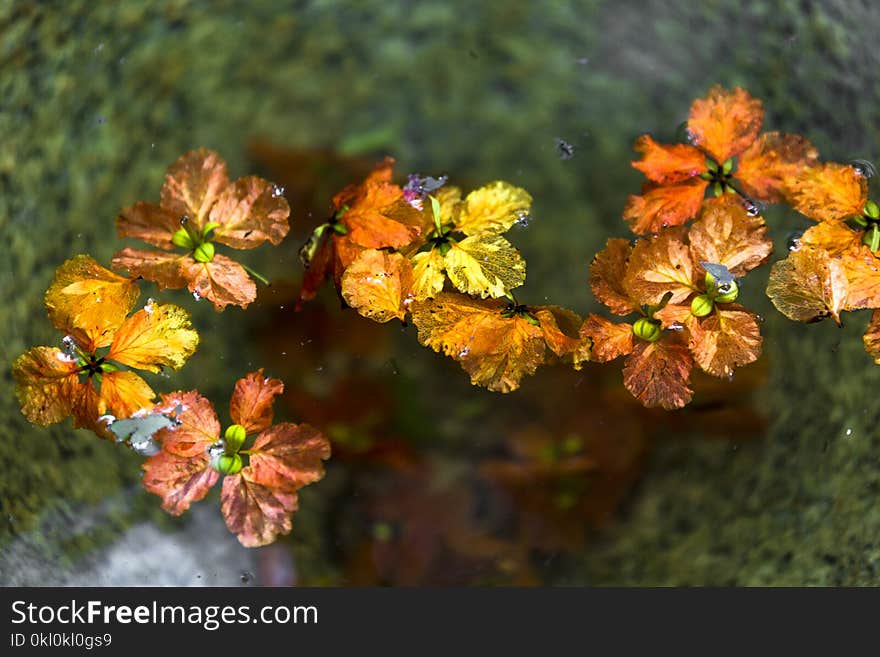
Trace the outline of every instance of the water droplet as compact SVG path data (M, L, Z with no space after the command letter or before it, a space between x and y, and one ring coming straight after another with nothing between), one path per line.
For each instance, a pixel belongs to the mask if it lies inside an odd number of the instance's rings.
M470 348L469 347L465 347L459 352L458 357L463 359L464 358L468 356L470 352Z
M193 291L192 294L193 298L197 301L199 301L203 298L202 297L198 291Z
M862 176L870 179L876 175L876 167L872 162L864 159L854 159L848 163Z
M734 378L734 373L735 372L732 371L728 372L727 377L728 382L732 382Z
M848 437L852 436L853 432L853 429L851 428L847 428L845 432L846 437Z
M589 64L590 60L588 57L580 57L575 60L578 65L585 66Z
M757 322L762 323L766 322L764 316L760 314L756 314L755 317Z
M787 236L786 243L787 250L791 251L796 250L799 246L800 239L805 231L802 230L794 230Z
M243 571L240 576L240 581L244 584L248 583L253 579L253 575L247 571Z
M763 203L757 200L747 198L743 198L743 202L748 216L757 216L762 214L766 209L766 205Z
M516 212L516 217L515 224L518 226L523 228L528 227L532 219L530 213L526 210L520 210Z
M272 197L275 198L279 197L283 195L285 190L284 187L282 187L277 185L273 185L272 193Z
M684 325L678 322L674 322L669 325L668 329L675 331L682 331L686 328L685 327Z

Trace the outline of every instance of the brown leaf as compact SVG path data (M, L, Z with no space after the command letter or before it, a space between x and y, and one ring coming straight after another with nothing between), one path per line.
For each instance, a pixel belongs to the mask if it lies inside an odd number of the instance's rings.
M725 304L716 307L714 312L702 319L695 319L688 323L690 338L689 346L695 362L707 373L720 377L731 377L735 369L753 362L760 356L762 340L758 323L754 315L740 306Z
M841 261L828 255L824 250L806 247L791 251L786 259L776 262L771 270L767 288L767 294L776 308L791 320L805 322L812 322L831 316L840 324L839 312L845 308L848 292L848 284L845 271Z
M861 214L868 199L868 188L867 179L852 166L833 163L828 163L803 170L791 184L790 202L795 209L808 217L817 221L832 221L841 220Z
M264 431L272 425L274 398L283 392L285 386L281 380L265 377L262 368L235 382L235 388L230 403L230 413L233 423L243 426L247 435L255 434Z
M766 262L773 250L773 243L767 236L767 229L762 217L749 215L740 203L712 203L707 205L699 220L693 224L688 234L692 258L695 263L706 262L724 265L737 279Z
M604 250L597 254L590 265L590 284L593 294L597 300L609 307L612 313L623 316L638 311L638 304L631 299L628 292L624 286L623 282L632 248L628 239L609 239Z
M695 282L696 277L690 252L685 241L685 228L677 227L662 232L661 234L640 240L633 249L624 281L624 286L633 300L640 304L658 304L668 292L672 294L667 303L677 303L685 299L697 289Z
M413 269L408 259L401 254L372 249L367 249L347 269L343 276L341 293L347 304L358 311L361 315L377 322L383 323L395 318L403 321L407 312L407 307L412 298L413 276Z
M119 328L134 305L140 292L134 280L118 275L103 267L89 256L79 255L68 260L56 269L55 276L45 295L45 304L51 321L58 329L74 338L79 346L88 352L109 345L113 338L113 333Z
M175 247L171 240L175 232L181 228L180 217L171 214L159 204L141 201L122 211L117 217L116 222L118 236L122 238L136 238L168 251Z
M661 340L651 343L637 339L632 352L627 359L623 372L625 386L646 408L659 406L669 410L681 408L691 400L693 392L689 387L690 377L693 361L687 347L677 341L667 340L665 335Z
M687 126L692 138L692 143L706 151L720 164L729 158L745 151L756 139L762 125L764 112L761 101L754 98L745 90L738 87L732 90L716 85L710 89L705 98L695 100L692 104Z
M288 217L291 211L286 200L279 189L272 183L256 176L248 176L239 179L224 189L210 210L209 221L221 224L216 230L215 237L216 241L237 249L248 249L253 248L266 241L274 245L279 245L289 231Z
M199 230L203 228L211 208L229 184L226 163L216 152L203 148L185 153L168 169L161 193L161 207L179 222L182 217L187 216Z
M587 316L580 330L580 336L589 340L588 354L584 354L579 350L577 358L581 357L582 361L591 360L603 363L632 353L634 345L634 337L631 323L613 323L597 315L592 314Z
M220 254L216 254L210 263L200 263L189 257L180 261L181 269L186 279L189 291L213 303L216 311L223 311L228 304L246 308L256 297L256 286L242 266L236 262Z

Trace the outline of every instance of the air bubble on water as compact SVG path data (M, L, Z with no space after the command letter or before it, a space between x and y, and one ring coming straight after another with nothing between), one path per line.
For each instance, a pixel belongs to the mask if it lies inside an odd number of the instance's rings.
M870 179L876 175L876 167L872 162L864 159L855 159L850 161L850 165L862 176Z
M193 298L197 301L200 301L202 298L198 291L193 291L192 294Z
M802 230L797 230L790 233L787 238L786 243L787 250L791 251L796 250L799 246L800 239L805 231Z
M275 198L279 197L283 195L285 190L284 187L282 187L277 185L273 185L272 193L272 197Z
M155 300L152 298L148 298L143 308L146 313L150 314L154 311Z
M674 322L669 325L668 329L675 331L682 331L686 328L685 327L684 325L678 322Z
M458 357L460 358L464 358L468 356L470 352L470 348L469 347L465 347L459 352Z
M735 372L732 371L728 372L727 377L728 382L732 382L734 378L734 373Z
M516 213L515 225L522 228L528 227L532 219L532 217L527 210L518 210Z
M851 428L847 428L845 432L845 436L847 437L851 437L853 434L853 429Z
M762 323L764 323L765 319L763 315L759 314L756 314L755 317L757 322Z

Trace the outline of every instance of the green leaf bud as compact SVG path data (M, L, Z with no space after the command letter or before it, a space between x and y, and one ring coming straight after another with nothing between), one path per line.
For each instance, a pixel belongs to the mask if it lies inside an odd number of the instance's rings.
M714 302L711 296L704 294L705 295L700 295L694 298L691 303L691 314L696 317L704 317L708 315L712 312L714 306Z
M868 200L864 208L864 212L865 216L875 219L880 218L880 206L872 200Z
M724 192L724 186L719 182L715 182L712 186L712 190L715 197L721 197Z
M332 226L333 231L340 235L347 235L348 231L347 227L341 223L333 223Z
M719 169L718 163L714 159L706 158L705 163L706 166L709 172L717 172Z
M205 226L202 232L202 240L209 240L213 238L213 234L215 230L221 226L221 224L217 222L208 222Z
M193 256L196 261L203 263L207 263L213 260L215 253L215 248L211 242L206 242L198 245L193 252Z
M187 229L181 228L174 233L172 237L172 243L176 246L189 250L193 249L195 245Z
M870 229L866 231L862 239L863 244L869 247L872 252L876 252L880 247L880 229L877 224L873 224Z
M716 291L715 302L720 303L732 303L738 298L738 287L737 282L733 281L718 287Z
M225 454L233 454L237 453L244 443L246 438L246 429L241 425L237 424L233 424L226 429L224 436Z
M241 456L237 454L226 454L224 453L212 462L212 467L221 474L226 475L234 475L241 471L243 465Z
M643 317L638 319L634 324L632 329L635 336L647 342L656 342L661 337L661 330L659 324L656 322Z
M728 175L732 172L734 166L734 162L733 158L728 158L722 165L721 169L723 174Z

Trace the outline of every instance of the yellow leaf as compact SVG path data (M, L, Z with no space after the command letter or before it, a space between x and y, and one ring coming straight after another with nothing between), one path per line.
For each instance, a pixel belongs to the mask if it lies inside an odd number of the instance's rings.
M496 181L469 193L460 207L460 213L455 223L456 229L468 235L497 235L506 231L518 220L528 213L532 200L527 191L503 181Z
M418 253L412 258L413 274L412 294L414 299L421 300L435 296L442 291L445 280L444 272L446 264L444 259L435 247L429 251Z
M189 313L176 305L148 303L145 307L128 318L115 335L107 357L133 368L157 372L163 367L179 369L194 352L199 342L198 333L191 328Z
M805 322L812 322L831 316L840 324L839 313L844 308L848 294L848 284L845 271L841 261L828 255L823 249L801 248L791 252L786 259L776 262L771 270L767 288L767 294L776 308L791 320Z
M499 298L525 282L525 263L518 251L503 237L495 235L482 235L469 237L452 245L445 257L446 270L450 280L458 290L475 296Z
M380 323L387 322L394 318L404 321L408 304L412 300L413 269L409 261L399 253L391 253L380 250L370 249L364 251L346 270L343 276L341 292L345 301L361 315Z

